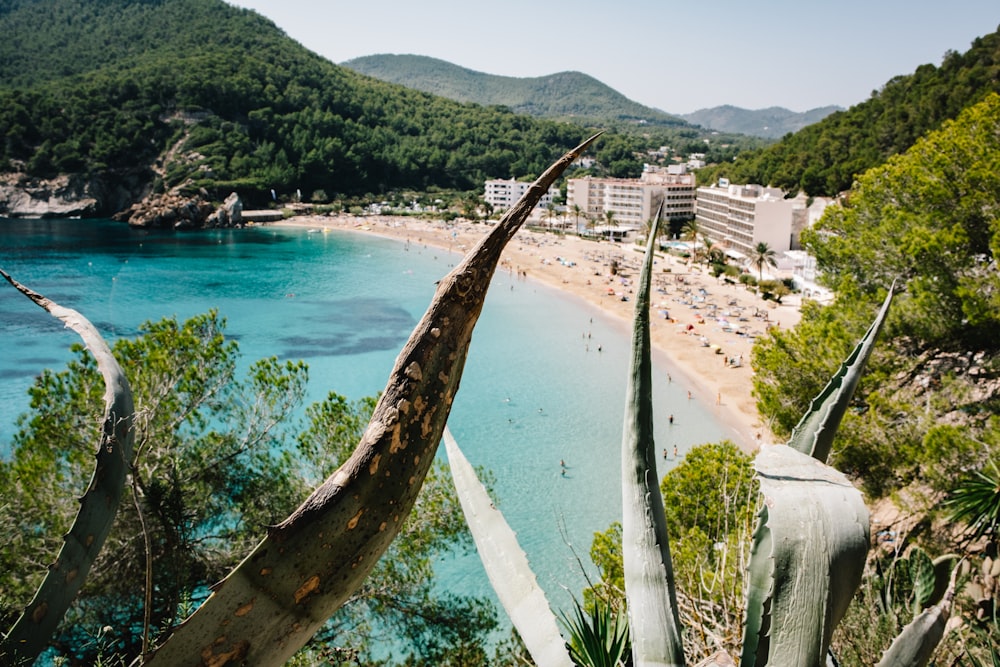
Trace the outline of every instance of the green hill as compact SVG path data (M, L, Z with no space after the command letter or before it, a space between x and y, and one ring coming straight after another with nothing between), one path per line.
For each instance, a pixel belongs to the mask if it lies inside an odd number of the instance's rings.
M459 101L507 107L513 111L539 117L601 125L648 125L662 127L684 127L689 124L675 116L638 104L590 76L579 72L561 72L541 77L521 78L494 75L470 70L448 62L426 56L412 55L379 54L357 58L340 64L365 75Z
M283 192L377 193L396 188L451 188L467 190L480 186L484 178L533 176L587 133L577 126L527 118L502 109L463 104L375 80L337 66L300 46L262 16L215 0L0 0L0 132L0 171L39 179L66 173L84 179L100 201L92 213L105 215L151 182L157 192L183 185L188 192L203 189L220 199L235 189L250 206L267 200L271 189ZM612 139L602 149L614 148L613 160L623 151ZM125 182L133 184L132 193L117 192Z
M789 191L801 190L810 195L834 195L849 189L858 175L885 162L889 157L905 152L919 138L957 116L960 112L984 99L989 93L1000 91L1000 34L995 32L976 39L965 54L948 52L940 66L923 64L912 74L894 77L866 101L843 111L837 112L765 149L741 155L737 161L706 172L706 177L726 176L734 182L753 182L773 185Z

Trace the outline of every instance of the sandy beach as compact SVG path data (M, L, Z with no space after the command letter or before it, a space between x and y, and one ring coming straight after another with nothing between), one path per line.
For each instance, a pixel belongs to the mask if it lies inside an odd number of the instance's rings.
M712 408L719 421L733 434L728 437L749 452L761 442L771 441L770 431L759 417L753 397L750 352L756 337L765 336L770 327L790 328L799 322L799 299L794 295L785 298L781 305L765 301L741 285L727 284L711 276L704 266L691 266L679 257L657 254L655 262L651 336L659 367L669 369L670 381L682 383L693 398ZM620 322L623 336L628 337L633 315L633 284L644 255L634 244L608 243L521 229L505 249L500 270L514 272L526 280L538 280L582 300ZM468 251L491 227L483 223L430 221L407 217L299 216L269 225L337 229L372 234L460 253ZM619 266L612 276L612 262Z

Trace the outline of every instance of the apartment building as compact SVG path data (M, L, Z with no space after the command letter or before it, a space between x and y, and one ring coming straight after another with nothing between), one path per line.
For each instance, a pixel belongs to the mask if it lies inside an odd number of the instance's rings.
M701 232L714 242L722 245L730 255L739 258L752 256L758 243L765 243L780 256L786 251L798 248L799 234L808 222L808 215L805 195L800 195L792 199L784 199L784 192L780 189L751 184L743 185L731 185L722 178L718 184L697 188L695 219Z
M510 208L523 196L530 186L531 182L521 182L513 180L495 179L485 181L485 191L484 198L487 203L491 205L496 212L504 211ZM535 210L547 208L560 193L557 187L551 186L549 190L540 200Z
M673 165L665 168L646 164L640 179L592 178L569 179L567 187L567 205L570 210L577 204L589 219L599 222L604 219L607 211L613 212L615 220L621 228L639 229L653 217L661 201L664 206L663 219L690 218L694 216L696 181L694 174L687 173L685 165Z

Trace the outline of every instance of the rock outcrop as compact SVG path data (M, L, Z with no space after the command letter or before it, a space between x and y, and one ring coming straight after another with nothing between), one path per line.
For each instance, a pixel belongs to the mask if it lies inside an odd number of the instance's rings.
M38 178L19 173L0 174L0 216L13 217L75 217L109 216L148 194L153 175L146 170L89 177L80 174L62 175L49 179Z
M113 219L125 222L134 227L151 228L193 229L211 227L229 227L242 225L242 203L236 193L231 193L222 206L215 208L208 200L207 193L203 192L194 196L182 195L176 192L152 195L114 215Z
M207 218L205 226L210 227L222 227L241 226L243 222L243 218L242 214L243 208L242 202L235 192L230 194L219 208Z
M75 174L43 179L19 173L0 174L0 216L32 218L57 217L110 217L136 227L184 229L243 226L243 206L238 194L232 193L219 208L211 203L207 192L202 191L192 197L175 191L152 195L153 173L147 169L124 173L107 173L91 177Z

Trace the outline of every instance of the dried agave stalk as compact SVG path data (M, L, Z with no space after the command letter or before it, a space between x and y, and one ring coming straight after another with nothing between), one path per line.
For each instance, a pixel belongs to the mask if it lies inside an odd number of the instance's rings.
M353 454L290 517L270 530L266 538L218 585L205 603L156 651L147 665L211 664L215 667L230 664L281 665L303 645L360 585L399 531L416 498L437 449L459 384L472 334L502 250L555 179L598 135L593 136L555 162L451 273L441 281L430 306L399 355L369 425Z
M94 357L105 384L104 402L105 407L94 473L80 502L80 509L55 560L31 601L9 631L0 638L0 655L11 664L25 664L33 662L44 648L85 581L92 565L110 532L119 505L132 456L134 433L132 426L134 415L133 397L126 377L106 342L94 326L79 312L62 306L20 284L1 269L0 274L14 287L78 334Z

